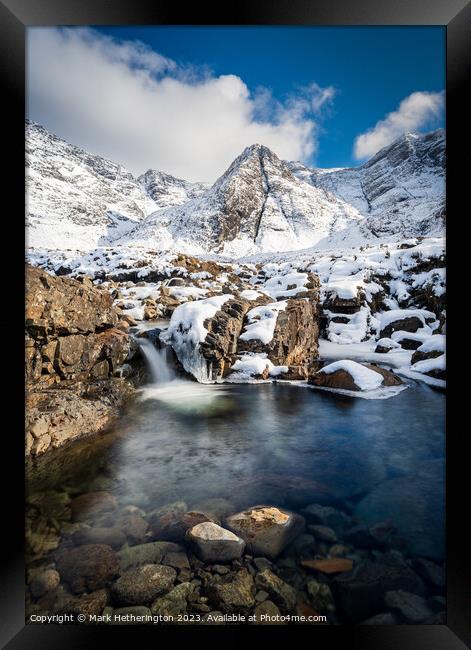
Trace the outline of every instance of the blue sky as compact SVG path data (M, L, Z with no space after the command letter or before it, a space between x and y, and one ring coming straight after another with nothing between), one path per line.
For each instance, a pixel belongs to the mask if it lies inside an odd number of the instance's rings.
M445 30L441 27L354 28L306 27L97 27L90 31L97 40L106 36L105 42L117 44L140 42L140 51L155 52L166 61L158 71L154 63L150 74L159 80L160 91L170 85L166 78L178 78L180 83L199 85L204 77L215 82L225 78L231 87L225 94L236 93L240 111L248 122L242 129L239 118L232 115L217 140L232 132L231 120L235 120L234 133L240 133L240 138L227 144L227 158L253 134L260 138L266 134L268 145L286 156L296 154L307 163L323 167L356 165L410 125L421 131L443 125L443 91L445 87ZM109 115L100 128L91 114L104 111L107 100L99 95L101 87L113 77L112 73L103 74L104 82L96 81L97 99L94 109L87 86L80 95L88 98L74 116L62 97L56 96L52 88L74 77L74 85L85 83L83 75L74 72L81 52L76 41L56 39L52 47L49 29L49 39L30 38L31 61L29 79L32 94L29 104L30 116L75 142L89 148L98 147L101 133L111 130L111 123L126 104L129 124L135 116L142 123L152 114L155 150L168 150L167 172L186 171L187 176L199 176L190 163L191 151L204 145L204 139L196 140L184 155L187 165L171 152L171 142L163 142L170 130L175 133L175 146L184 152L185 146L178 141L179 125L177 121L167 124L165 135L156 136L159 127L158 110L166 121L168 113L179 114L180 108L159 101L148 113L139 114L140 100L132 107L132 92L123 92L123 100L107 107ZM114 150L104 139L103 155L115 155L134 169L139 163L137 156ZM194 131L210 128L196 119L200 96L195 99L195 113L181 113L180 120L194 121ZM264 122L284 123L276 132L253 127L260 113ZM129 127L129 137L123 133L126 115L116 124L127 147L132 133L137 134L137 126ZM137 65L126 53L129 69L140 72L147 64L140 55ZM154 161L144 142L141 147L144 167ZM201 174L208 178L214 174L210 166L200 166ZM92 78L99 65L87 65L84 59L84 67ZM99 51L88 35L87 51ZM116 52L117 66L123 63L123 48ZM50 92L43 88L49 78L53 81ZM74 87L68 94L77 96L76 103L82 100ZM152 166L166 164L163 154ZM226 159L222 151L216 158L224 165ZM69 56L60 56L61 48L68 48ZM357 146L355 141L363 134L369 134ZM259 99L265 95L269 98L259 105ZM57 58L65 60L60 70ZM411 100L401 107L401 102L412 96ZM54 57L54 66L49 62L47 56ZM111 87L107 97L115 97ZM70 115L70 123L62 112ZM77 122L84 121L82 130ZM194 100L187 94L188 103Z

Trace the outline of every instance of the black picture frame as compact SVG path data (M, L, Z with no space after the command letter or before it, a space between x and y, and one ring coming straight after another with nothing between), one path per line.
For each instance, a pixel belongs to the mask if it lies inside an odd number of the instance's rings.
M456 304L453 297L459 292L458 255L453 249L459 247L466 206L468 165L460 157L461 150L469 152L468 104L465 100L471 60L471 4L463 0L329 0L322 3L305 0L242 0L228 7L195 3L187 8L156 0L0 0L0 66L3 118L3 158L8 163L2 177L4 193L9 199L8 274L19 285L9 301L9 319L2 318L3 341L9 341L2 351L4 367L9 368L3 413L12 416L10 425L3 430L3 466L9 466L11 473L2 497L4 530L3 535L0 643L10 650L79 648L92 646L92 641L111 644L110 636L120 635L120 641L142 647L136 640L136 627L45 626L24 625L24 459L22 381L23 340L21 335L24 309L24 230L20 207L24 200L25 31L28 26L149 24L198 25L444 25L447 33L447 212L453 218L447 233L449 295L448 322L449 368L454 366ZM211 646L238 647L250 636L251 642L268 643L273 634L280 643L291 643L292 635L308 634L311 642L330 644L335 639L348 636L349 647L400 650L459 650L471 645L471 566L466 529L468 505L466 482L468 461L460 445L467 419L463 418L459 427L451 424L451 416L465 403L458 394L458 381L451 370L448 384L447 413L447 624L431 626L337 626L258 628L227 627L223 628L138 628L152 644L162 643L164 636L171 634L173 648L184 642L199 643L203 634L212 636ZM2 199L3 219L7 218L5 203ZM19 320L18 326L10 326L13 317Z

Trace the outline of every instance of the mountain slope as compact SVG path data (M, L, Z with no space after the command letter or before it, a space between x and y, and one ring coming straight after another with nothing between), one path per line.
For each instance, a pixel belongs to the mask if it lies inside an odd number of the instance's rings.
M445 203L445 133L443 128L424 135L408 133L380 151L361 167L329 170L311 169L299 163L287 163L294 175L318 188L322 188L354 206L366 219L364 226L374 235L380 237L394 235L409 236L442 234Z
M295 250L311 246L318 241L361 220L361 216L355 208L321 188L317 188L295 177L285 162L281 161L272 151L261 145L253 145L246 148L223 175L213 185L200 196L178 207L157 212L149 217L121 239L122 243L143 243L152 241L155 246L183 251L214 252L237 256L258 251Z
M267 252L319 248L349 247L384 238L402 239L417 236L434 236L443 234L445 210L445 136L442 129L425 135L407 134L357 168L333 169L312 169L300 163L282 161L266 147L259 145L248 146L211 187L201 183L191 183L153 169L136 178L122 166L87 152L62 140L35 123L27 122L26 132L28 244L35 248L89 250L102 245L117 244L149 246L164 250L192 253L216 253L237 257Z
M111 243L133 228L148 215L158 209L185 202L203 190L204 186L187 182L162 173L151 170L137 179L121 165L92 154L59 138L40 125L27 120L26 125L26 171L28 244L33 247L88 250L98 245Z

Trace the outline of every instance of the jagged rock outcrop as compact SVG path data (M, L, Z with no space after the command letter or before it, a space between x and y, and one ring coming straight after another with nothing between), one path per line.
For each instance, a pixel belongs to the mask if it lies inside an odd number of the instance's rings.
M237 347L237 353L248 352L265 353L273 364L279 366L296 366L309 367L318 356L318 342L319 328L317 320L317 304L313 301L295 298L287 299L286 308L278 313L273 338L267 344L258 339L243 340L239 339Z
M78 436L103 429L131 391L130 385L115 376L119 368L131 354L131 341L125 330L119 328L119 315L108 292L96 287L86 277L80 281L51 275L40 269L28 266L26 276L26 304L25 319L26 341L25 370L27 387L26 434L26 453L38 454Z

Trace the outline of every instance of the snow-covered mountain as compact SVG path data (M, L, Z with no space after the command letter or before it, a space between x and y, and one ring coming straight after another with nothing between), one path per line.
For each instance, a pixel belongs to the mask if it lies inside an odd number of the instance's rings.
M444 220L445 174L445 137L442 129L426 135L407 134L359 167L328 170L309 168L300 163L283 161L266 147L257 144L246 148L221 177L211 186L186 181L152 169L137 178L123 167L65 142L35 123L27 122L26 132L28 235L30 247L90 250L97 246L112 244L152 246L159 249L193 253L217 253L237 257L263 252L297 250L312 247L347 247L382 238L402 238L443 234Z
M144 191L154 202L158 208L166 208L181 205L186 202L201 195L208 187L208 184L200 183L193 183L156 170L149 170L144 174L138 177L138 181Z
M59 138L37 123L26 121L27 238L30 246L37 248L88 250L97 246L115 241L147 216L159 209L184 202L201 192L205 188L200 184L194 184L151 170L137 179L123 166L90 153Z
M445 212L445 133L442 128L424 135L409 133L381 150L367 162L357 168L330 169L311 169L299 163L287 163L294 175L318 188L322 188L355 207L365 218L366 234L371 233L379 237L394 235L419 236L439 235L443 233Z

